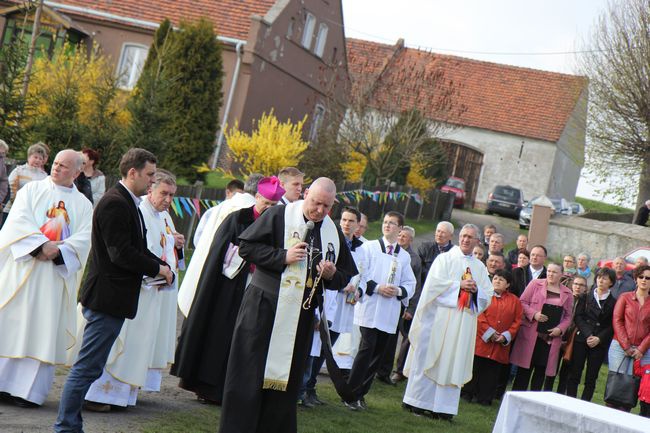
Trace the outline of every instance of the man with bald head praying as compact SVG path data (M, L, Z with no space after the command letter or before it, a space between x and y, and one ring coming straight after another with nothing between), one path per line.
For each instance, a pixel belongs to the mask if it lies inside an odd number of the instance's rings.
M4 332L0 342L0 391L5 398L22 407L35 407L43 404L54 380L55 365L66 363L66 349L73 345L76 331L76 314L77 292L90 248L92 213L92 204L74 187L74 180L81 171L82 157L74 150L63 150L56 155L49 178L28 183L18 192L0 236L0 326Z
M305 191L304 200L270 208L239 236L239 254L246 261L255 265L252 280L245 291L235 326L226 377L219 432L224 433L256 432L273 433L291 433L297 431L296 412L296 400L313 337L314 312L324 289L340 290L346 287L350 279L357 271L343 234L328 216L335 199L336 187L329 178L319 178Z

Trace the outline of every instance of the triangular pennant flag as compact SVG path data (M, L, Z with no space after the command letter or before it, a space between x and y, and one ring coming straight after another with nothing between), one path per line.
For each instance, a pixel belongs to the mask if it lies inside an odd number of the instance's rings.
M178 218L183 218L183 214L181 209L179 199L178 197L174 197L172 203L171 203L173 211L174 211Z
M197 198L193 198L192 201L195 206L195 209L199 218L201 217L201 211L200 200Z
M192 211L192 206L189 202L186 197L180 197L180 201L187 214L191 216L193 212Z

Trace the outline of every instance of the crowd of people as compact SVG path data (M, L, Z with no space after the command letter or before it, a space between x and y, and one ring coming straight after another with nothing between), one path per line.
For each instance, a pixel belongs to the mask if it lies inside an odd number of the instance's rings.
M650 265L641 258L630 273L623 258L616 258L612 267L591 271L589 254L565 255L561 264L550 261L544 245L529 245L526 235L518 235L515 249L504 251L506 240L494 227L461 226L455 245L454 226L445 220L437 225L433 240L412 248L416 234L398 211L384 213L379 239L365 239L368 218L353 206L341 206L338 224L330 217L337 195L333 180L319 177L304 189L304 173L291 166L273 176L254 175L228 183L226 200L203 214L193 238L194 252L179 288L179 271L185 269L185 237L176 231L168 211L177 189L175 175L156 166L156 157L144 149L129 149L120 162L121 181L108 192L93 149L59 151L47 176L48 147L39 142L29 148L27 164L14 168L3 185L0 171L0 198L8 200L0 241L0 328L13 330L0 339L0 400L24 407L38 407L44 403L52 386L56 364L72 365L64 386L54 432L82 432L82 409L104 412L135 405L139 391L159 392L164 370L179 378L179 387L194 393L201 402L222 406L219 432L296 432L298 406L310 410L325 403L317 394L318 375L324 364L345 409L356 412L368 409L366 398L375 378L390 385L407 379L402 407L415 415L450 421L458 412L460 398L486 406L503 396L511 380L513 390L549 390L576 397L586 367L581 399L591 401L599 371L607 357L610 371L637 372L650 382ZM650 416L649 383L640 391L641 415ZM177 305L185 319L178 340L176 329ZM0 141L0 163L8 148Z

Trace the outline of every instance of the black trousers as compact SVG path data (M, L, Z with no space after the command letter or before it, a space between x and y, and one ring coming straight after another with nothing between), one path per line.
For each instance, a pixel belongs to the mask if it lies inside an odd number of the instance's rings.
M398 336L397 331L395 334L391 334L386 344L385 351L380 362L379 368L377 370L376 375L388 378L393 370L393 366L395 362L395 356L397 348ZM405 309L403 305L401 305L400 316L398 327L400 329L403 321L402 317ZM400 368L396 370L401 372Z
M491 359L474 355L472 380L462 387L461 395L465 398L470 400L475 397L478 403L490 405L495 396L498 383L505 371L508 375L511 368L509 364L501 364Z
M366 395L371 387L374 376L383 358L388 341L391 335L375 328L360 327L361 339L358 353L355 358L350 372L349 383L350 386L357 389L357 398L360 399Z
M586 363L586 367L584 386L581 399L587 401L591 401L594 391L600 368L608 352L608 347L605 347L601 344L593 348L589 348L585 342L579 342L575 341L574 344L570 371L567 383L567 396L576 397L578 386L581 380L583 369Z
M402 336L402 341L400 345L399 353L397 358L395 371L401 374L403 370L405 363L406 358L410 347L410 343L408 339L408 336L412 322L412 320L407 320L401 319L401 321L399 329Z
M550 346L540 338L538 337L533 351L530 368L526 368L518 367L512 388L513 391L527 391L525 390L538 391L544 389L544 391L552 391L553 383L552 377L547 377L545 374Z
M640 401L640 415L644 417L650 418L650 403L645 403L647 402Z

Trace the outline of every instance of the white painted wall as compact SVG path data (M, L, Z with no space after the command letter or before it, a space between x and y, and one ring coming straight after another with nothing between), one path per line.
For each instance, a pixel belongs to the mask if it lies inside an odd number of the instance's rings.
M546 194L554 164L556 149L555 144L546 141L526 138L504 133L468 127L460 127L446 134L443 139L453 141L480 151L484 154L482 174L479 182L476 199L477 204L485 204L489 193L493 190L495 185L505 184L522 189L526 200L530 199L537 195Z

